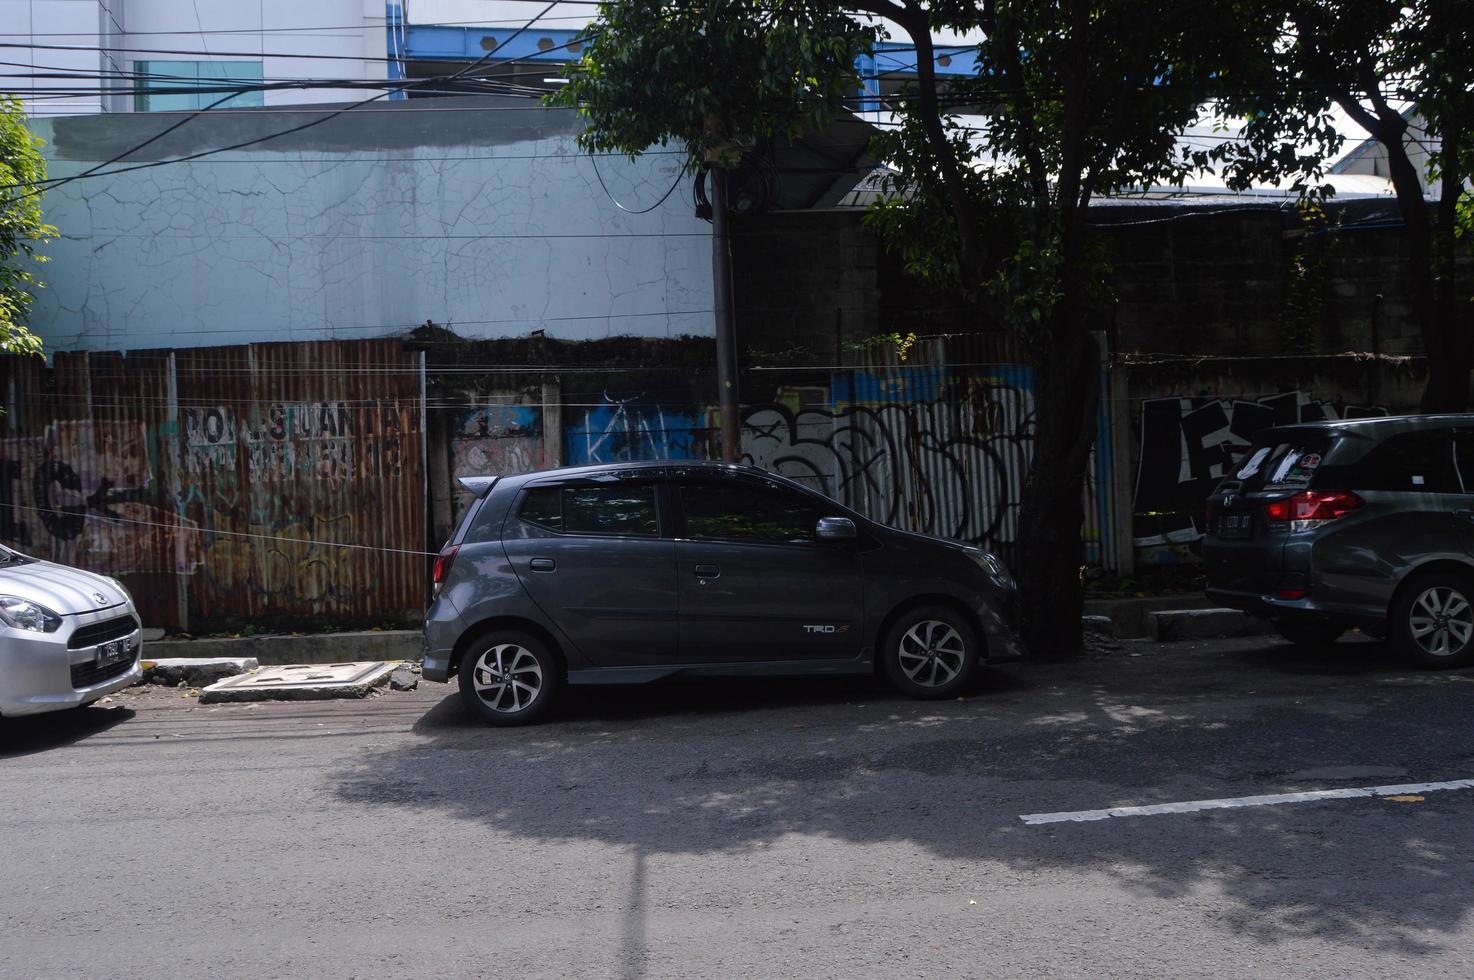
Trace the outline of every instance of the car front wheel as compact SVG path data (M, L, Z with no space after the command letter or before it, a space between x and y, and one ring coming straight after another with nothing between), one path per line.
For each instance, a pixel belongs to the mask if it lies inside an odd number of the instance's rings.
M460 692L468 707L482 720L494 725L507 726L531 724L544 718L551 709L562 684L561 672L555 656L544 642L529 634L507 631L481 638L462 656L458 671Z
M911 611L901 617L888 631L881 650L882 668L890 684L901 693L920 699L943 699L955 696L966 688L975 673L979 657L978 645L973 628L962 616L943 606L926 606Z
M1395 604L1389 626L1389 635L1395 646L1406 659L1420 666L1435 668L1458 668L1474 663L1474 590L1468 580L1454 573L1435 572L1416 578L1403 590Z

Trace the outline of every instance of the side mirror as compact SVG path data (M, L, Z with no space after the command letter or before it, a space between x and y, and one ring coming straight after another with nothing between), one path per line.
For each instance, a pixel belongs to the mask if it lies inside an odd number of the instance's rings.
M857 537L856 525L851 519L843 517L823 517L818 520L815 530L815 539L820 542L836 543L853 542Z

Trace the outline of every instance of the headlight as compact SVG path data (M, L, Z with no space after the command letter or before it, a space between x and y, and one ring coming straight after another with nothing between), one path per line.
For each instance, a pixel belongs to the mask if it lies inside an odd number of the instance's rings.
M61 618L55 613L45 607L26 599L12 596L0 596L0 621L11 628L39 632L55 632L61 624Z
M1008 589L1016 588L1014 580L1004 563L996 556L986 550L969 548L967 553L985 572L991 578L1001 586Z

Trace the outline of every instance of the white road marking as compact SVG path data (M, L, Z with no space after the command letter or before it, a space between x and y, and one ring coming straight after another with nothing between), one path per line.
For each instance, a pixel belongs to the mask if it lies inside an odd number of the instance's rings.
M1140 806L1127 806L1104 809L1021 815L1020 819L1029 826L1067 822L1089 822L1115 818L1198 812L1208 810L1253 807L1328 800L1410 795L1444 791L1474 789L1474 779L1460 779L1451 781L1348 788L1220 799L1188 801Z

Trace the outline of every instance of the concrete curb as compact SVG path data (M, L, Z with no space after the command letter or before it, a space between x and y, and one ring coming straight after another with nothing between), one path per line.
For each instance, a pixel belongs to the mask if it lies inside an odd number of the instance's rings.
M1197 609L1153 612L1147 615L1151 628L1151 635L1159 641L1200 640L1267 635L1276 632L1270 623L1234 609L1218 608Z
M1084 612L1088 615L1101 615L1109 617L1114 627L1114 635L1121 639L1155 638L1155 629L1148 621L1148 615L1154 612L1210 608L1211 603L1203 594L1174 596L1138 597L1118 599L1092 599L1084 602Z
M189 658L194 659L230 659L253 658L261 665L326 664L360 661L419 661L422 651L422 632L415 630L393 630L317 634L296 636L272 635L232 638L210 638L162 641L145 646L145 659Z

